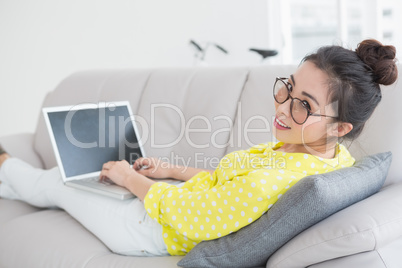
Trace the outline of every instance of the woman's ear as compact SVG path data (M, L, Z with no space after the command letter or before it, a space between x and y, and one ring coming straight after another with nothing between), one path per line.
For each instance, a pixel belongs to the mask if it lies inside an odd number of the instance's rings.
M349 133L353 128L353 126L351 123L341 122L337 122L332 124L329 131L330 131L329 135L337 137L342 137Z

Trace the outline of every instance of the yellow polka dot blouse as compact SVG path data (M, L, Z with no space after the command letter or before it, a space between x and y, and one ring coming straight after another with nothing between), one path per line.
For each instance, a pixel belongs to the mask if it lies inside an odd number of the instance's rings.
M245 150L237 151L229 154L222 158L217 168L212 175L207 172L200 172L180 187L161 182L153 184L144 200L145 207L149 215L163 226L163 238L171 255L184 255L192 249L199 241L216 239L234 232L258 219L262 215L292 186L299 180L308 175L324 173L353 165L355 160L343 145L338 145L335 158L325 159L308 154L300 153L285 153L275 150L281 147L284 143L264 143Z

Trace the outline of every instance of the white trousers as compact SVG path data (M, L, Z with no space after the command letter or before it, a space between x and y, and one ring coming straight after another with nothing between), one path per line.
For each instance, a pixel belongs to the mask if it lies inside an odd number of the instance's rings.
M162 226L148 216L141 200L136 198L123 201L65 186L62 181L58 167L49 170L37 169L16 158L8 158L0 168L0 197L8 199L21 200L35 206L43 208L50 208L55 207L63 209L67 212L103 242L113 252L124 255L137 256L164 256L169 255L162 237Z

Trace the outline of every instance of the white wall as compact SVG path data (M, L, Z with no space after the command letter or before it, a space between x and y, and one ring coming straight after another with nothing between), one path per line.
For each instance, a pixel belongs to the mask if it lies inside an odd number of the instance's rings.
M212 65L247 65L259 63L260 58L247 50L251 47L259 47L264 48L268 46L268 39L266 11L266 0L141 0L11 0L0 0L0 136L23 132L33 132L40 112L41 103L46 93L52 90L64 77L78 70L97 68L153 67L170 66L192 66L194 52L189 44L190 38L200 42L214 41L229 50L230 54L225 55L216 50L211 49L205 59Z

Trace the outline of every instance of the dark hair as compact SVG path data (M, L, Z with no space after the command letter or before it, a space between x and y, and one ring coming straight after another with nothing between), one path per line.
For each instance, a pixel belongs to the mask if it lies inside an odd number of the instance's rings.
M351 123L353 128L344 138L353 140L362 132L365 122L369 119L382 97L381 93L380 84L385 85L393 84L397 80L398 72L395 60L396 50L394 46L384 46L376 40L365 40L358 45L356 52L339 46L330 46L322 47L315 53L306 56L301 62L308 61L314 63L318 68L326 73L329 77L329 101L334 105L338 104L334 108L338 113L338 121Z

